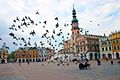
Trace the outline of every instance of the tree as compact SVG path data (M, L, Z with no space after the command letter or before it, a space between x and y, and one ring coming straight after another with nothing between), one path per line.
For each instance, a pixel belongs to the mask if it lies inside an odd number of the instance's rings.
M12 62L14 60L15 56L14 57L15 52L13 50L10 55L9 53L8 56L8 62Z

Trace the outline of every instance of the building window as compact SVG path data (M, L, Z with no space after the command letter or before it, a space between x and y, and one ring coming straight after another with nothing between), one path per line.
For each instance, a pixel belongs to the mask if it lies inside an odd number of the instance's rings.
M85 41L83 41L83 44L85 44Z
M92 50L95 50L95 48L96 47L92 46Z
M115 51L116 50L116 46L114 46Z
M120 48L118 45L117 47L118 51Z
M95 50L99 50L99 47L97 46L96 45Z
M108 48L106 46L106 51L108 51Z
M112 42L115 44L115 41Z
M107 43L110 44L110 41Z
M89 41L89 44L91 44L91 41Z
M92 50L92 47L90 45L90 50Z
M94 41L91 41L92 44L94 44Z
M94 44L96 44L96 41L94 41Z
M117 43L119 43L117 39L116 42Z
M84 48L84 52L86 50L85 46Z
M104 51L104 48L102 48L102 51Z
M82 52L82 47L80 48L81 50Z
M103 45L105 43L100 43Z
M109 47L109 50L111 50L111 47Z

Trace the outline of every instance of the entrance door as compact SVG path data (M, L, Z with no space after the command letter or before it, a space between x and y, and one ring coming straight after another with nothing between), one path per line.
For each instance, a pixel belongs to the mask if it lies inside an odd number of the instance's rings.
M112 59L112 55L109 53L108 55L108 59Z
M28 59L26 59L26 62L28 62Z
M2 58L1 63L5 63L5 60L3 59Z
M33 59L33 62L35 62L35 59Z
M116 59L119 59L120 57L119 58L119 53L116 53Z
M25 59L23 59L22 62L25 62Z
M90 60L94 59L93 58L93 54L91 52L90 54Z
M106 55L104 54L102 54L102 59L106 59Z
M95 61L97 58L97 53L95 53Z

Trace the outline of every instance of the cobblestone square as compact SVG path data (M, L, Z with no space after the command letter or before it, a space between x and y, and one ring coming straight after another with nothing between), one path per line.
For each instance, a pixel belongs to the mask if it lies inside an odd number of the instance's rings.
M102 61L102 65L98 66L96 63L96 61L90 61L91 65L91 68L86 70L79 70L78 65L79 64L71 63L70 62L69 66L60 64L60 66L57 66L57 63L50 63L48 64L47 62L39 63L41 62L37 63L30 63L30 65L27 65L27 63L22 63L20 67L18 63L16 63L0 64L0 80L119 80L120 78L120 66L118 63L117 65L117 61L118 60L114 61L114 65L112 65L111 66L110 61Z

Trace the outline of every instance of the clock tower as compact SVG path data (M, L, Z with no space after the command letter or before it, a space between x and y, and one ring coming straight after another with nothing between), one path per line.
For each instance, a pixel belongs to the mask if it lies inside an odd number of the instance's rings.
M72 27L71 32L72 30L71 40L70 51L74 53L75 55L78 51L78 46L77 48L78 42L77 44L77 39L80 35L80 28L78 27L79 25L78 21L76 17L76 9L75 11L74 6L73 4L72 17L72 22L71 20L72 24L71 23Z
M76 17L76 9L75 11L74 6L73 4L72 17L72 22L71 20L72 24L71 23L72 27L72 30L71 28L72 33L71 38L72 36L72 40L73 40L79 36L80 34L80 30L78 21Z

